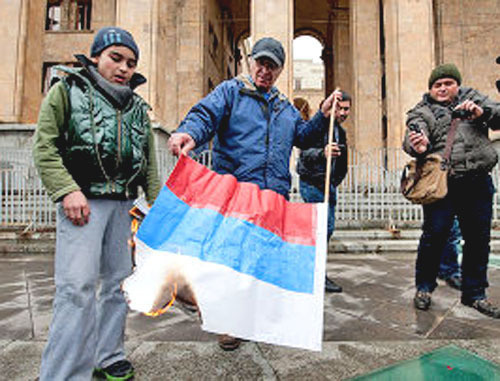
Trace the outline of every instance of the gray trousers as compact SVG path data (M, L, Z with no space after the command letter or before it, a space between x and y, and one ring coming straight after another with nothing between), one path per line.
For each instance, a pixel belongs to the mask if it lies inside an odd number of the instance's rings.
M49 332L48 342L42 356L40 375L40 381L79 380L90 380L94 367L102 368L125 358L124 347L124 334L127 309L127 305L120 288L121 281L131 273L132 263L128 243L131 219L128 213L133 201L99 200L89 200L91 214L88 225L75 226L65 217L62 205L57 206L57 222L55 268L55 281L56 289L53 308L53 316Z

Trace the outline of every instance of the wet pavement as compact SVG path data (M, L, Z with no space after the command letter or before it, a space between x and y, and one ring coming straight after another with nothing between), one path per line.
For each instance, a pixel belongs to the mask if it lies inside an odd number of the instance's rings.
M136 380L197 379L312 379L341 380L362 375L388 365L413 358L450 344L468 351L496 364L500 364L500 323L460 304L459 292L441 283L433 295L433 303L429 311L415 311L412 302L414 291L413 280L414 256L393 254L366 255L362 254L330 254L327 270L331 277L345 289L342 294L326 294L325 301L324 346L320 353L249 342L243 343L240 349L231 353L223 352L218 348L215 335L200 331L198 317L175 307L160 317L152 318L135 313L129 313L126 344L129 355L137 370ZM51 317L53 292L53 257L49 255L5 255L0 258L2 273L0 284L0 380L34 380L37 376L41 352L45 344ZM500 305L500 267L490 265L489 274L490 287L488 291L490 299Z

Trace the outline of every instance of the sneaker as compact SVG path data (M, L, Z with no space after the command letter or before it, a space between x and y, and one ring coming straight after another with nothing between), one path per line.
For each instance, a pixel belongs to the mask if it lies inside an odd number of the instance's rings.
M235 350L239 347L241 343L241 339L227 335L219 335L218 337L218 341L219 347L225 351L231 351Z
M325 291L329 293L341 293L342 291L342 287L326 276L325 277Z
M94 376L98 378L107 380L112 381L117 381L128 380L134 377L134 369L131 363L127 360L120 360L104 368L98 368L94 370Z
M448 286L457 290L461 290L462 282L462 277L459 275L453 275L443 280L448 284Z
M429 292L421 291L417 291L413 300L414 301L414 305L417 309L422 310L428 310L431 303L431 293Z
M481 299L478 299L470 301L466 301L462 300L462 304L469 306L475 309L481 313L490 317L495 318L500 318L500 308L499 308L495 306L489 301L485 298Z

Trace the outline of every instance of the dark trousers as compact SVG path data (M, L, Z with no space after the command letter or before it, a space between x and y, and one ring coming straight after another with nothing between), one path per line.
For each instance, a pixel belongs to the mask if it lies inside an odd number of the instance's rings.
M458 263L458 256L461 251L461 247L460 242L462 239L462 237L457 219L455 218L450 232L442 254L439 271L437 276L442 279L446 279L455 276L461 276L460 267Z
M424 215L423 232L420 240L416 264L416 286L418 290L433 292L437 285L436 279L443 250L447 242L453 223L454 217L457 216L464 241L462 267L462 301L481 299L485 297L485 290L488 286L487 275L487 267L490 249L490 235L492 212L492 203L494 188L490 175L463 176L457 179L448 179L448 195L442 200L423 206Z
M320 203L324 202L324 190L319 188L304 181L300 180L299 186L301 196L305 202L310 203ZM335 225L335 209L337 197L336 188L332 185L330 189L330 193L328 209L327 239L327 246L330 239L334 231Z

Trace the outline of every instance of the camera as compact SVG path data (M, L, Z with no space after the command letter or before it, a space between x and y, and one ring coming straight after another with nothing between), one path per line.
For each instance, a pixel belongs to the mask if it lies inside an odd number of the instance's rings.
M459 119L466 119L472 116L473 114L471 111L463 109L456 109L452 111L452 119L458 118Z
M416 133L420 133L422 132L421 127L416 124L411 124L407 127L411 130L409 131L412 131Z
M496 83L497 90L500 92L500 80L497 80ZM500 57L499 55L496 59L496 63L499 64L500 64Z

